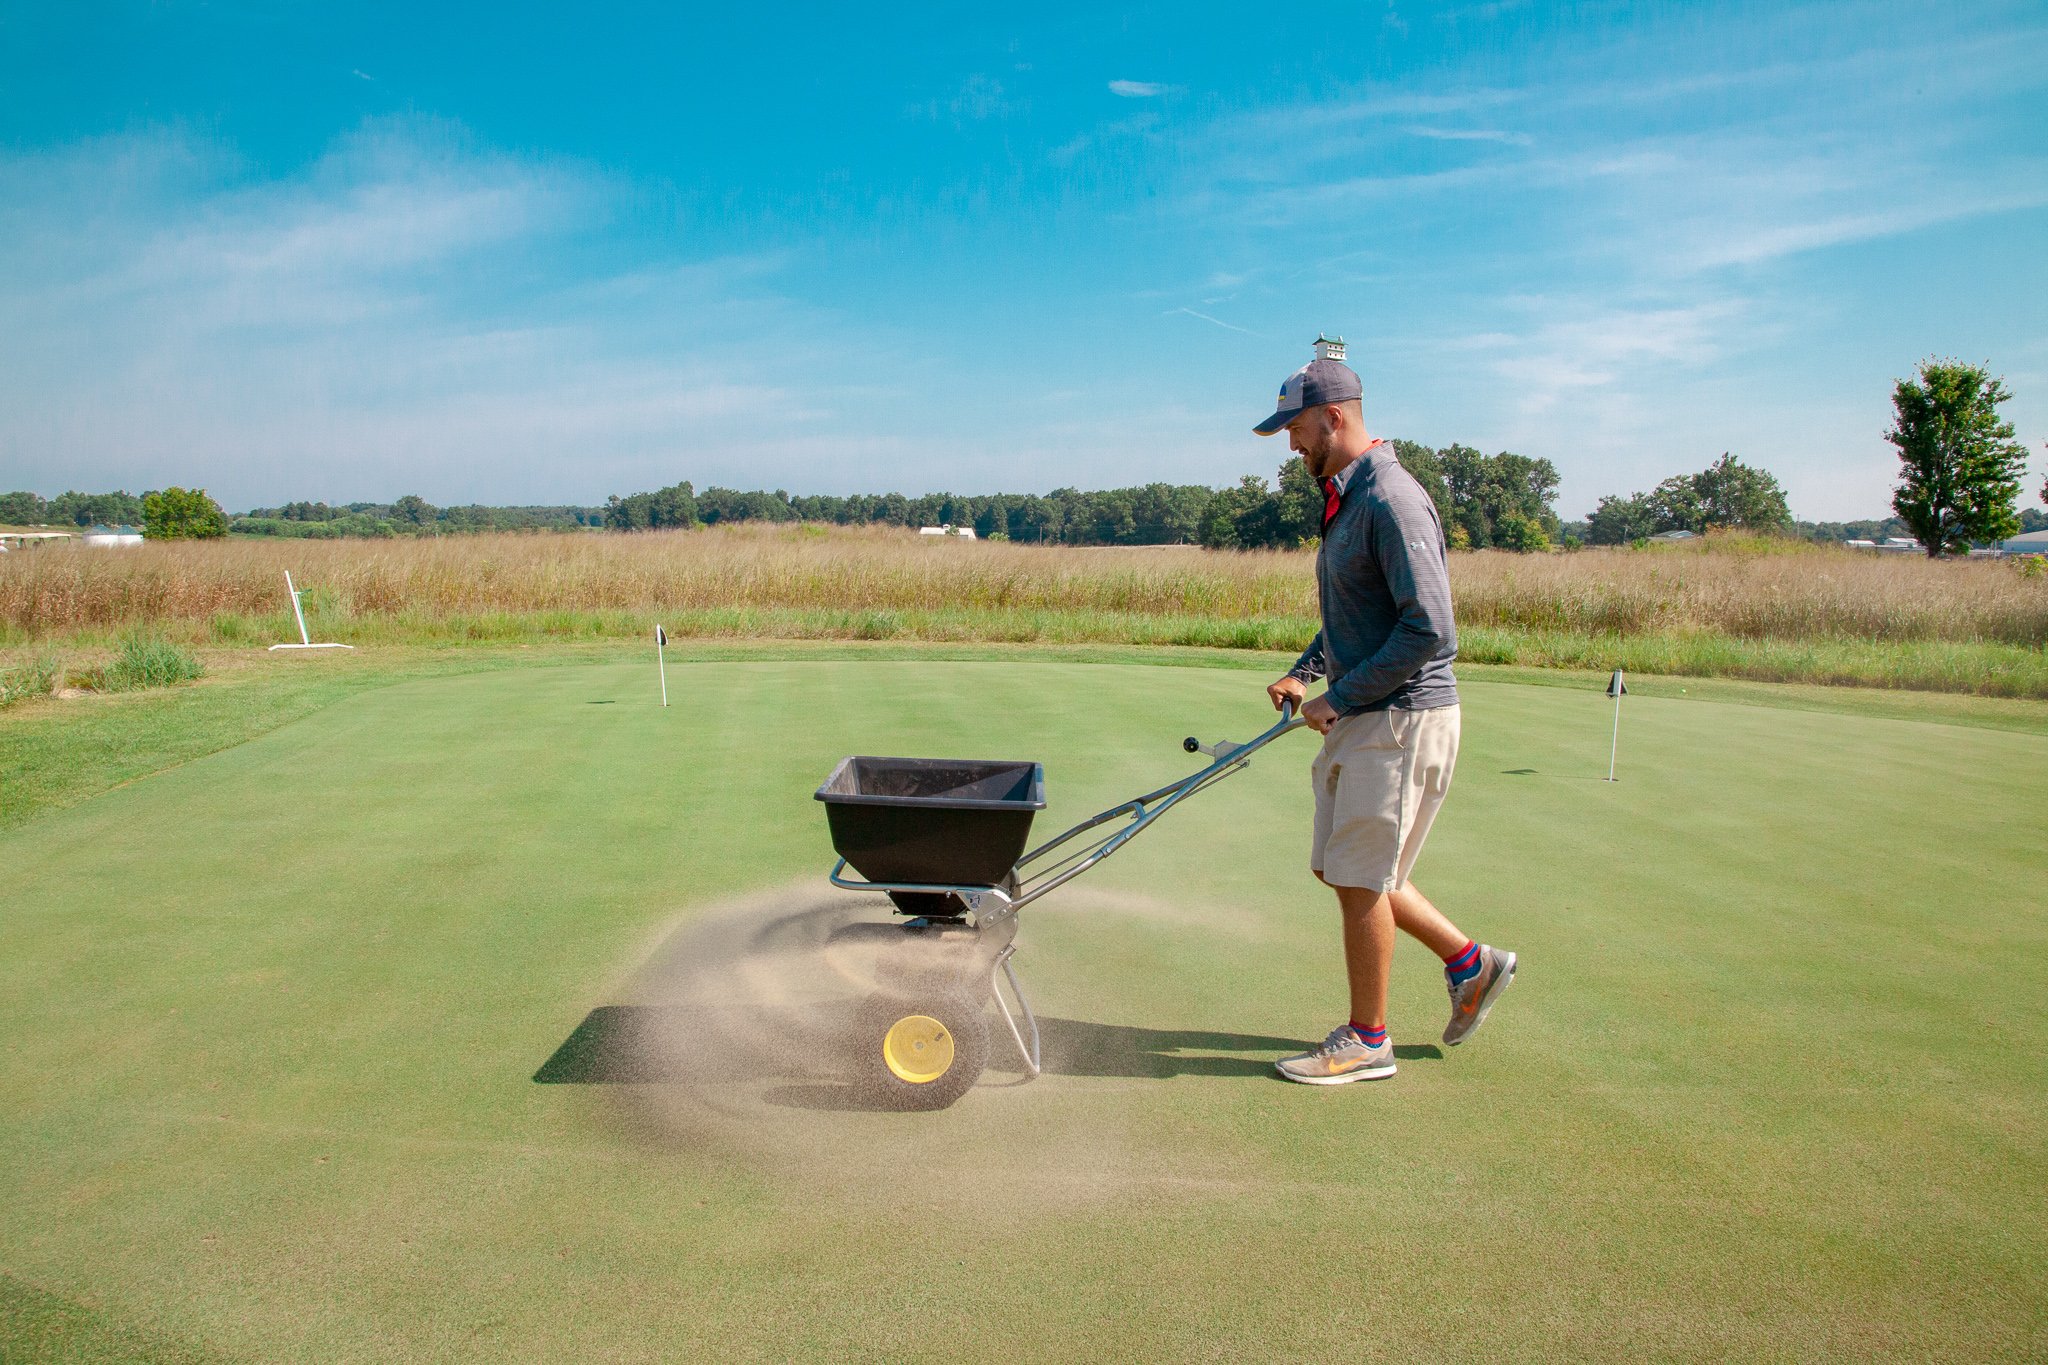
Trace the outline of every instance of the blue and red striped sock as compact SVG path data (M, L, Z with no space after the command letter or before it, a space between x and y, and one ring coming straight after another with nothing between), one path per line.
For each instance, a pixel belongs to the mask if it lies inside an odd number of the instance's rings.
M1461 984L1475 976L1481 969L1481 956L1479 946L1475 941L1470 940L1454 955L1444 960L1446 973L1452 984Z
M1369 1028L1351 1020L1349 1025L1368 1049L1376 1049L1385 1044L1387 1037L1387 1030L1384 1026Z

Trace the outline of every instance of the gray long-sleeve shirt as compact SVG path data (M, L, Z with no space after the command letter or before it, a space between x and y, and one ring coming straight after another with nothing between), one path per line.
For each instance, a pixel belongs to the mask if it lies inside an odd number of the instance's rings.
M1457 651L1447 567L1447 545L1438 512L1427 492L1397 461L1391 442L1373 447L1336 477L1342 504L1325 533L1316 568L1322 628L1289 674L1306 683L1327 676L1329 698L1339 714L1390 709L1427 710L1458 703L1452 663Z

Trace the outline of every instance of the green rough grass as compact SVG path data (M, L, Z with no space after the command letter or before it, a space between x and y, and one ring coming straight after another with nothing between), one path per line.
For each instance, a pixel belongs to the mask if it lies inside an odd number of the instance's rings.
M1603 784L1609 706L1596 690L1467 681L1465 754L1419 880L1470 929L1524 954L1523 975L1482 1036L1446 1057L1423 1048L1444 1008L1434 963L1406 944L1396 970L1393 1029L1408 1051L1393 1082L1323 1092L1270 1080L1271 1041L1318 1037L1342 1009L1331 915L1302 869L1309 739L1297 737L1028 915L1020 960L1042 1011L1095 1040L1091 1058L1024 1086L985 1085L945 1114L908 1116L763 1105L676 1124L667 1087L535 1085L530 1077L593 1006L630 1002L649 956L736 895L812 901L831 858L811 788L844 752L991 753L1044 759L1056 825L1185 769L1181 733L1243 737L1263 722L1256 674L1152 667L809 658L674 666L667 715L649 701L645 664L476 672L344 695L263 736L0 832L12 897L0 934L0 1154L13 1188L0 1209L0 1270L37 1293L225 1359L1004 1358L2027 1358L2048 1349L2048 1138L2040 1127L2048 936L2031 900L2048 866L2031 813L2048 802L2048 737L1997 730L1642 694L1628 703L1621 784Z
M53 653L43 653L30 656L14 666L0 669L0 706L49 696L56 690L62 672Z
M191 651L160 636L146 633L131 633L123 637L111 661L84 674L84 685L95 691L122 692L169 687L196 680L204 674L204 667Z

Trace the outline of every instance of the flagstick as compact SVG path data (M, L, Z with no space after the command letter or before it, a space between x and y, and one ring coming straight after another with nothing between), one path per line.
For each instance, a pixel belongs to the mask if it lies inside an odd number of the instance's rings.
M666 690L665 673L665 657L663 649L665 642L665 632L658 624L657 629L657 652L658 668L660 679L662 703L664 710L669 704Z
M310 647L310 637L304 619L298 591L293 583L290 573L286 569L285 574L298 628L301 634L302 647Z
M1618 726L1621 707L1621 691L1618 687L1615 692L1615 707L1610 755L1610 772L1607 781L1612 782L1616 781L1615 771L1616 759L1618 752Z

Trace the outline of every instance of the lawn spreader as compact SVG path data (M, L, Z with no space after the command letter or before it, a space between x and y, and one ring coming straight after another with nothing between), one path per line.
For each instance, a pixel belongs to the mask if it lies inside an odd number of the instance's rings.
M1029 1078L1041 1073L1040 1031L1013 965L1019 910L1101 863L1182 801L1248 764L1252 753L1303 724L1289 703L1276 724L1250 742L1204 744L1189 736L1182 748L1211 757L1210 764L1166 786L1111 807L1026 852L1033 818L1045 805L1042 765L1034 762L847 756L814 794L825 806L837 861L829 881L843 890L886 893L902 920L844 924L833 939L872 939L880 944L875 990L858 1010L851 1042L856 1084L883 1104L902 1109L944 1109L973 1085L989 1059L991 1035L986 1007L992 997Z

